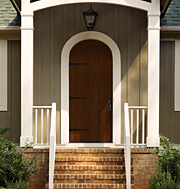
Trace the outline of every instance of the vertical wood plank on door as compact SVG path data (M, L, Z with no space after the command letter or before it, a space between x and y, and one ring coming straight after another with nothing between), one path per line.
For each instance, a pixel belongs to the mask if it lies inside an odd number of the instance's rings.
M87 64L85 65L71 65L69 69L70 69L70 97L87 97L87 99L70 99L70 129L81 129L74 131L70 130L70 142L108 142L112 141L112 117L110 112L108 112L108 105L109 97L112 96L112 57L110 49L104 44L100 42L93 40L88 40L79 43L73 47L70 56L70 63Z

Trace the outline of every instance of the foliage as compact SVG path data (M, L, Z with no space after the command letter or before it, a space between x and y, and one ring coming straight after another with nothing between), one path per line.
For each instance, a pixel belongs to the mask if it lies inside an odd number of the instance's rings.
M31 177L31 175L37 172L38 170L37 166L39 162L38 153L34 154L31 158L27 158L23 155L26 151L28 148L32 147L32 143L28 144L28 140L23 150L19 151L17 150L15 141L11 139L4 139L2 135L3 134L7 131L7 126L6 128L2 128L0 127L0 175L0 186L5 187L9 184L15 183L16 185L20 184L23 185L23 183L28 181Z
M148 185L150 189L160 189L158 188L167 189L173 189L180 188L180 149L177 145L173 146L168 138L163 135L160 135L160 141L161 141L160 145L161 145L160 149L155 152L155 153L158 157L157 170L155 174L148 181Z
M0 127L0 136L4 135L9 129L7 126L5 127Z
M159 168L158 172L157 170L155 174L155 175L152 176L151 179L148 179L148 183L149 189L178 189L180 188L179 185L180 183L176 182L172 178L171 173L169 171L165 172L161 172L163 171Z
M15 183L13 182L8 182L6 186L7 189L27 189L28 187L28 185L27 181L24 181L21 180L17 181Z

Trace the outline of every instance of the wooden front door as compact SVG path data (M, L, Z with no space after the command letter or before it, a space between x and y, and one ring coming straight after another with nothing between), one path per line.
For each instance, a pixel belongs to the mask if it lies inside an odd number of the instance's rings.
M70 122L69 124L70 142L81 142L85 143L104 142L112 142L112 55L111 51L108 46L103 43L99 41L93 40L87 40L81 42L74 46L70 53L69 74L69 87L70 85L69 98L70 107L69 114Z

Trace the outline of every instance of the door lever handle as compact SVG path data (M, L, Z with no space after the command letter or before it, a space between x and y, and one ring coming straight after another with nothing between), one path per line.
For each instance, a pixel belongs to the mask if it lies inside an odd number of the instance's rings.
M113 111L112 110L112 97L110 95L109 100L109 112Z

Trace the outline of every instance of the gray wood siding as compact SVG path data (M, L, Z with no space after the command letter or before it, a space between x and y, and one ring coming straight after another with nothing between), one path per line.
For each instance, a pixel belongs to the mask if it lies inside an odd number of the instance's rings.
M175 112L174 109L174 79L175 59L175 42L171 41L162 41L161 44L161 51L160 72L160 133L162 133L169 138L172 142L180 144L180 134L179 136L180 130L180 112Z
M20 41L8 41L8 111L6 112L0 112L0 125L3 126L8 126L10 129L9 133L8 131L5 136L8 138L14 138L17 143L19 143L20 139L21 129L21 83L21 75L20 70L21 72L20 52Z
M89 4L75 4L70 5L55 7L39 11L35 13L35 37L34 80L34 105L50 105L54 100L57 104L57 131L60 135L60 103L61 83L60 79L61 67L61 52L64 45L72 36L80 32L87 31L82 14L82 12L87 10L89 8ZM138 10L120 6L104 4L93 4L94 10L98 12L99 16L95 29L97 31L104 33L113 39L117 44L121 52L121 58L122 92L121 96L122 104L122 126L123 124L123 106L124 102L128 101L130 105L147 105L147 17L145 12ZM58 144L60 141L60 137L58 137Z

